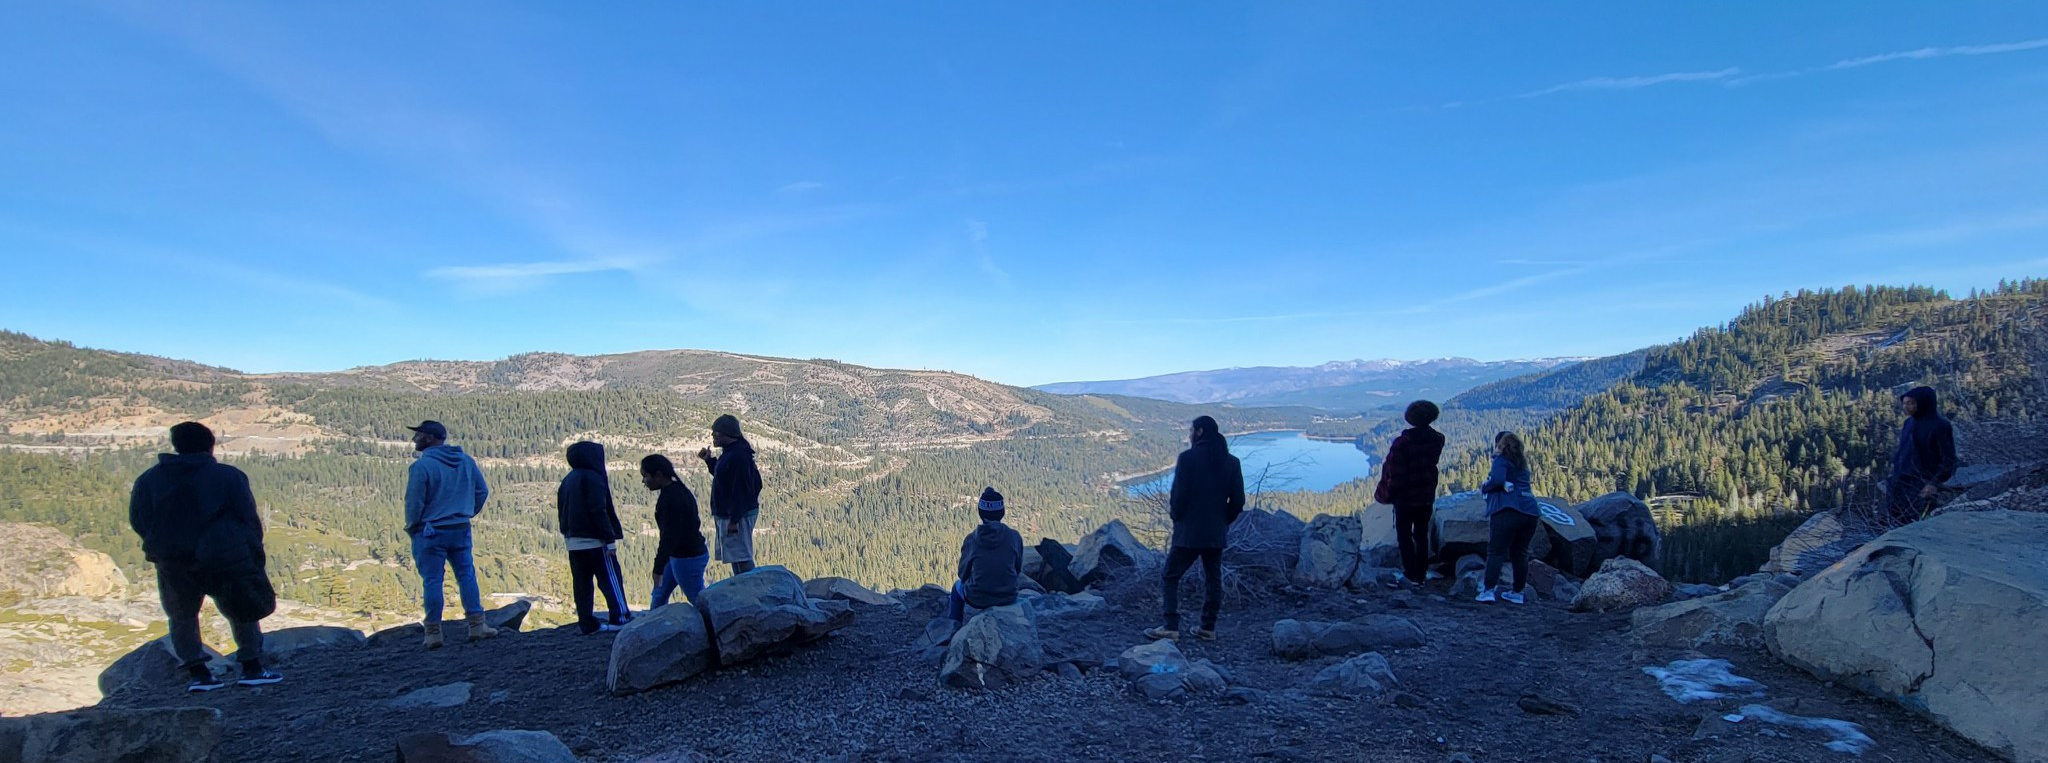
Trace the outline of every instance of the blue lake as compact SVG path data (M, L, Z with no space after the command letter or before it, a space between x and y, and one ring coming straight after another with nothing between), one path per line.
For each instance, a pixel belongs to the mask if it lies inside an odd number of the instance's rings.
M1266 490L1300 490L1325 491L1345 483L1368 476L1372 470L1375 459L1349 441L1339 442L1312 440L1299 431L1248 434L1229 438L1231 452L1240 459L1249 492L1263 470L1270 470ZM1163 490L1171 486L1171 471L1152 479L1131 483L1128 487L1133 493L1154 488Z

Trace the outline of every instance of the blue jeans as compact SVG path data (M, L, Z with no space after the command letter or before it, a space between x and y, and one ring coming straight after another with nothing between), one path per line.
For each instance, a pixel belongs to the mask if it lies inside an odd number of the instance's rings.
M949 618L957 623L964 621L967 607L966 599L962 582L956 582L949 593Z
M710 558L709 554L686 558L669 558L663 568L661 578L655 585L652 595L651 609L657 609L668 604L674 591L680 587L688 601L695 605L699 593L704 587L704 573Z
M444 564L453 569L465 614L478 614L484 612L474 569L471 529L468 525L448 528L428 528L413 536L413 554L423 585L424 623L440 623L444 606ZM429 530L433 532L432 537L426 537Z

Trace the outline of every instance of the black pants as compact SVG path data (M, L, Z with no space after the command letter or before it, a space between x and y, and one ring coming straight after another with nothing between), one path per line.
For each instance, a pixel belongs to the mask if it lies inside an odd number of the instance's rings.
M1498 585L1502 563L1511 560L1514 579L1513 590L1518 593L1522 591L1528 579L1529 562L1528 553L1530 544L1540 525L1539 517L1509 508L1494 512L1490 518L1490 534L1484 585L1488 590Z
M209 662L200 634L198 615L205 597L217 595L217 591L211 590L205 577L177 565L157 564L156 568L161 603L166 616L170 643L182 666L189 671ZM236 659L245 666L261 664L263 637L258 622L237 622L230 620L231 632L237 647Z
M1929 484L1926 480L1910 475L1895 475L1890 477L1887 486L1887 504L1886 529L1899 527L1918 521L1934 504L1936 500L1921 497L1920 493Z
M631 617L623 584L623 578L613 548L605 548L569 551L575 603L577 608L579 628L586 633L598 631L600 624L594 614L594 587L602 591L609 608L609 622L614 625L624 625Z
M1163 597L1165 613L1165 627L1170 630L1178 630L1180 626L1179 603L1179 583L1196 559L1200 559L1203 566L1205 597L1203 604L1201 627L1210 630L1214 629L1220 610L1222 594L1221 571L1222 549L1197 549L1173 547L1168 554L1163 581Z
M1415 582L1423 582L1426 578L1428 560L1431 554L1430 542L1433 507L1429 505L1411 507L1395 507L1394 511L1397 539L1404 572L1408 579Z

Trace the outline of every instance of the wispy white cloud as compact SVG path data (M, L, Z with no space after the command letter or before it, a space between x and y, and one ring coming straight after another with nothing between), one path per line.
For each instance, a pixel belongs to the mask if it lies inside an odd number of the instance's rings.
M1739 68L1731 67L1713 71L1672 72L1650 75L1619 77L1594 77L1561 84L1521 94L1518 98L1533 98L1568 92L1595 90L1631 90L1671 83L1720 81L1735 77L1742 72Z
M777 193L791 195L798 195L820 190L826 187L826 183L809 180L801 180L786 184L777 189Z
M2039 38L2020 42L1942 47L1927 47L1911 50L1886 53L1841 60L1812 71L1831 71L1855 68L1894 61L1935 59L1957 56L1980 56L2019 52L2048 48L2048 38Z
M555 277L615 271L635 271L649 263L629 260L587 260L583 261L550 261L437 267L424 272L423 277L452 282L472 293L499 294L525 290L538 286Z
M970 245L976 257L978 266L987 274L1006 284L1011 281L1011 274L997 264L987 246L988 236L988 226L986 222L978 219L970 219L966 221Z

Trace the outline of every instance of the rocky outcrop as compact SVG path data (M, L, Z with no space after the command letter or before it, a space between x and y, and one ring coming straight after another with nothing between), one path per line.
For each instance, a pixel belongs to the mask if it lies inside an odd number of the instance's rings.
M1394 517L1394 508L1388 504L1371 503L1358 513L1360 532L1358 566L1363 567L1401 569L1402 563Z
M1611 558L1624 557L1647 563L1657 560L1661 547L1661 534L1646 503L1629 492L1615 491L1578 505L1577 510L1593 527L1596 545L1588 565Z
M445 733L422 733L402 737L397 744L397 760L401 763L576 763L577 757L561 740L549 732L525 730L501 730L459 737Z
M1023 572L1049 592L1077 593L1085 588L1070 570L1073 560L1073 552L1066 546L1053 539L1045 538L1033 549L1028 549ZM1029 560L1035 555L1039 561L1034 564Z
M854 616L847 602L815 602L806 595L801 579L781 566L767 566L731 577L703 589L698 598L711 629L712 641L721 664L730 665L793 648L851 624Z
M1370 615L1357 621L1334 623L1285 619L1274 623L1272 634L1272 653L1286 659L1299 660L1327 656L1351 655L1366 652L1422 646L1427 641L1418 626L1406 619L1389 615Z
M682 681L711 669L717 661L703 615L688 602L678 602L641 614L619 632L613 641L607 673L607 689L615 694L628 694Z
M400 646L405 647L418 647L424 634L423 627L415 623L379 631L368 637L368 645L372 647ZM485 611L485 621L493 627L505 632L516 632L522 627L524 618L531 610L531 603L524 599L503 607ZM467 638L467 623L460 616L444 621L442 625L444 636L449 643L459 643Z
M809 598L831 601L844 601L873 606L887 606L897 604L896 600L866 587L850 579L842 577L822 577L805 582L804 587L805 593Z
M1246 510L1228 530L1224 562L1233 569L1273 577L1285 577L1292 574L1298 562L1303 534L1306 530L1306 524L1288 512L1254 508Z
M1663 605L1636 609L1632 614L1632 633L1647 645L1687 649L1696 649L1711 645L1757 648L1763 645L1762 629L1765 615L1791 589L1773 580L1763 580L1749 583L1725 592Z
M102 695L110 697L129 688L142 688L154 686L182 685L187 679L167 636L150 641L120 658L99 673L98 684ZM210 647L205 647L208 658L216 664L216 671L229 666L227 661Z
M1670 593L1670 584L1653 570L1633 559L1618 558L1605 561L1598 572L1586 580L1571 603L1571 610L1580 612L1626 610L1657 603Z
M1400 685L1385 657L1377 653L1366 653L1320 671L1309 683L1309 692L1315 695L1354 699L1377 697L1392 691Z
M267 661L274 665L285 665L310 652L326 650L341 650L361 648L367 644L367 636L353 629L333 626L303 626L282 629L264 634L263 652Z
M212 761L223 736L220 710L188 706L184 708L144 709L89 708L66 713L0 718L0 759L25 763L98 763L112 761Z
M1358 516L1340 516L1318 515L1308 526L1301 540L1298 560L1294 572L1294 579L1298 584L1328 588L1341 588L1346 586L1359 562L1360 522Z
M1155 567L1161 559L1161 554L1141 544L1121 520L1114 520L1084 537L1068 569L1075 581L1081 586L1091 585L1121 575L1128 575L1141 568Z
M0 523L0 599L40 600L66 596L104 598L125 596L130 582L111 557L104 553L84 548L65 533L45 526L16 523Z
M1811 673L1899 703L1965 737L2023 763L2048 760L2048 650L2041 649L2040 635L2048 632L2048 514L1992 511L1943 515L1890 531L1791 591L1770 610L1764 621L1764 639L1771 653Z
M1436 559L1447 564L1467 555L1484 557L1490 537L1490 523L1484 500L1477 492L1466 492L1439 498L1435 505L1431 521L1433 551Z
M1591 572L1601 559L1598 549L1597 525L1571 503L1555 497L1538 497L1538 516L1542 521L1539 532L1531 544L1531 558L1542 560L1556 568L1578 576Z
M1834 511L1823 511L1815 514L1799 526L1772 550L1761 572L1810 576L1846 557L1858 547L1874 538L1876 534L1861 522Z
M1036 621L1030 604L1020 603L985 610L971 618L952 638L940 671L940 683L951 687L976 689L1002 687L1038 672L1047 664L1044 649L1039 639Z

